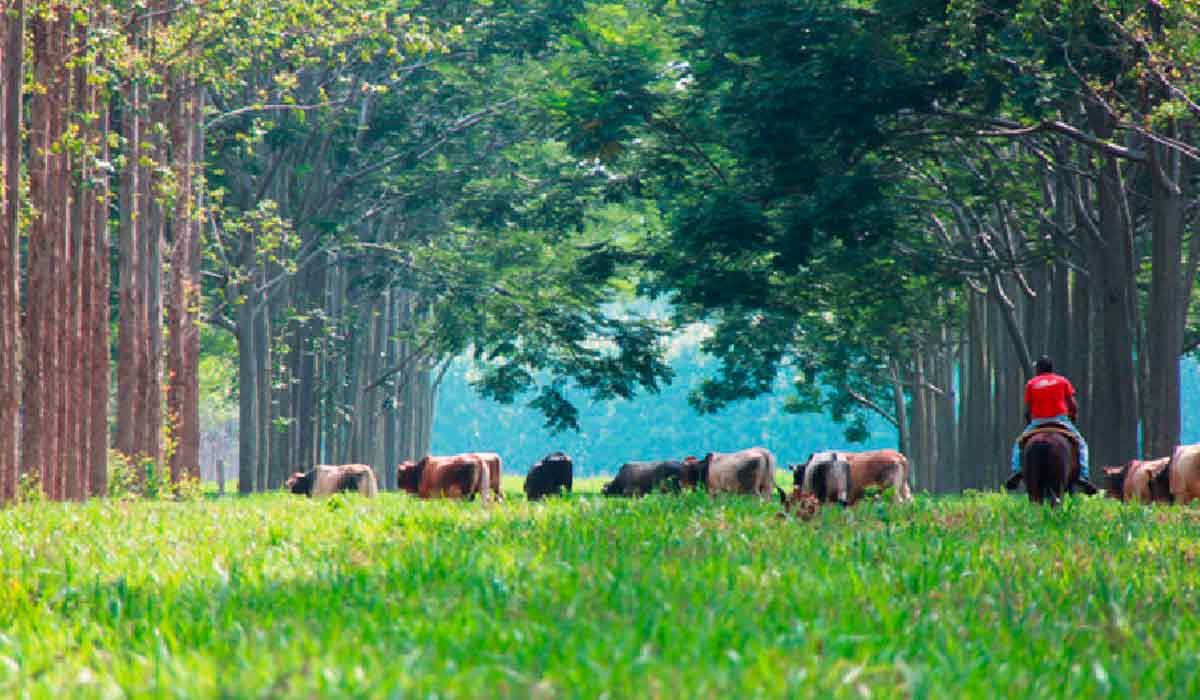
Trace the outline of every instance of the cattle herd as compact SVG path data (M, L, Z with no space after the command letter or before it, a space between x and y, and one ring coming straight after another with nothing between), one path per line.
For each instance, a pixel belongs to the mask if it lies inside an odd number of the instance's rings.
M1103 468L1104 484L1107 494L1111 497L1126 501L1148 503L1157 502L1187 504L1196 499L1200 499L1200 445L1187 445L1176 447L1171 456L1150 460L1131 460L1128 464Z
M892 449L858 453L835 451L814 453L805 463L791 466L795 485L790 496L774 483L778 465L775 456L766 448L756 447L732 453L708 453L701 460L691 456L681 460L639 461L624 463L613 479L601 488L605 496L635 496L658 492L678 492L685 489L701 489L711 493L749 494L768 499L777 492L786 511L808 500L816 503L833 502L848 506L861 499L869 488L893 489L898 500L910 500L907 458ZM427 456L417 462L407 461L397 466L397 487L422 499L447 498L488 501L503 499L501 490L502 460L495 452L475 452L446 456ZM307 472L296 472L286 483L292 493L318 497L345 491L371 496L377 493L377 481L370 466L358 465L320 465ZM525 497L530 501L571 492L573 484L573 461L565 453L553 452L531 467L524 482Z
M768 449L756 447L733 453L708 453L702 460L690 456L681 460L638 461L623 463L615 477L601 488L605 496L635 496L658 492L678 492L685 489L702 489L711 493L742 493L766 498L777 492L786 512L809 513L821 503L855 504L871 489L891 490L899 501L911 500L908 459L894 449L859 452L829 451L813 453L805 463L790 466L794 483L791 494L775 486L776 459ZM423 498L452 498L487 501L503 499L501 488L502 459L494 452L477 452L446 456L428 456L417 462L403 462L397 469L397 488ZM1177 447L1171 456L1152 460L1133 460L1124 465L1103 468L1104 486L1109 497L1136 502L1188 503L1200 497L1200 444ZM369 497L378 493L377 479L370 465L322 465L292 475L285 484L292 493L318 497L338 492L356 492ZM571 492L573 484L573 461L566 454L554 451L530 468L524 482L525 497L530 501Z

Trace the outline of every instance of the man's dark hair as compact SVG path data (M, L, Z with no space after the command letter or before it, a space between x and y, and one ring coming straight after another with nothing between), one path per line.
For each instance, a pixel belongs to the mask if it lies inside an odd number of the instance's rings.
M1036 362L1036 371L1038 374L1047 373L1052 373L1054 370L1053 360L1047 355L1041 355Z

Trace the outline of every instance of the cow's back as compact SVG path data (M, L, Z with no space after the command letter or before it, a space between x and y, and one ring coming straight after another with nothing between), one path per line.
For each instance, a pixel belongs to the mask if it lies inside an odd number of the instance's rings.
M641 462L628 462L622 465L612 482L606 485L604 491L605 495L643 495L649 493L665 482L678 481L682 473L682 463L670 461L645 461Z
M438 498L469 498L479 494L486 499L486 493L489 487L489 474L487 466L476 455L457 455L450 457L427 457L423 460L418 494L421 499Z
M706 484L711 494L724 492L754 494L769 496L774 492L774 470L776 462L772 454L764 448L755 447L729 454L711 453L706 456L707 466L707 477Z
M343 491L355 491L367 497L374 497L377 493L377 485L372 468L368 465L356 464L349 465L318 465L314 468L311 496L320 497Z
M1169 465L1170 457L1153 460L1133 460L1130 464L1125 480L1123 490L1123 500L1127 502L1137 501L1144 503L1149 503L1155 500L1151 482L1163 470Z
M545 457L531 469L526 478L523 489L528 500L536 500L548 495L556 495L564 490L569 493L573 484L573 461L567 456L559 451Z

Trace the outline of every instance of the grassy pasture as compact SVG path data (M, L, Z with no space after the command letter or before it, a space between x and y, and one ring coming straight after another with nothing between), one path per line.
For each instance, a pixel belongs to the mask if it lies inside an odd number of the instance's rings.
M775 503L692 494L628 500L582 495L536 504L524 503L515 480L509 502L485 510L474 504L420 501L392 494L313 501L281 494L184 503L99 501L81 505L22 506L0 511L0 697L529 697L873 697L1200 697L1200 627L1197 606L1200 519L1189 509L1131 507L1098 499L1074 500L1055 513L1000 494L930 499L899 507L868 502L848 511L827 509L814 521L779 520ZM597 490L601 480L585 480L580 486Z

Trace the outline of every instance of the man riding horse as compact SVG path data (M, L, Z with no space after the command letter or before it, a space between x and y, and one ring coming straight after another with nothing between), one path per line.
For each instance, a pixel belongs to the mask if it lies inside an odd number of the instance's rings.
M1023 477L1021 469L1021 446L1024 438L1033 430L1047 424L1061 425L1071 434L1078 447L1080 469L1078 478L1072 486L1085 493L1095 493L1097 489L1088 482L1088 446L1074 423L1078 410L1074 388L1069 380L1055 373L1052 360L1045 355L1037 359L1035 376L1027 382L1024 395L1026 428L1014 444L1011 461L1012 475L1004 485L1011 491L1017 488Z

